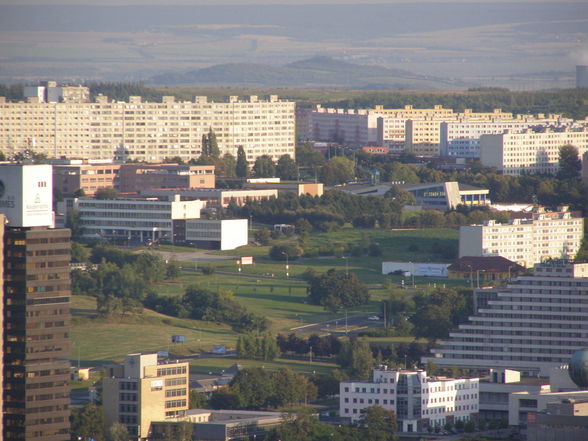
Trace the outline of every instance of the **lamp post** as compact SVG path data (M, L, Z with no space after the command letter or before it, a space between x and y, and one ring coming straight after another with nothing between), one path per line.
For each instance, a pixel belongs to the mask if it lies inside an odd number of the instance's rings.
M289 275L289 257L287 253L283 251L282 250L281 254L286 256L286 276L288 279Z
M343 259L345 259L346 271L346 275L348 275L348 256L342 256Z
M415 266L414 263L411 261L409 261L409 263L411 266L411 271L412 283L414 289L416 285L415 286L414 271Z

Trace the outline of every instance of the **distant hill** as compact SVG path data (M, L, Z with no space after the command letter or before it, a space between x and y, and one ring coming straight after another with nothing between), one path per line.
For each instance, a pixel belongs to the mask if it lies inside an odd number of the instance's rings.
M270 87L321 88L378 89L451 89L469 87L465 82L422 75L408 71L377 66L355 64L323 56L318 56L281 66L274 66L251 63L234 63L222 64L183 73L160 74L151 78L149 83L156 85L174 85L195 86Z

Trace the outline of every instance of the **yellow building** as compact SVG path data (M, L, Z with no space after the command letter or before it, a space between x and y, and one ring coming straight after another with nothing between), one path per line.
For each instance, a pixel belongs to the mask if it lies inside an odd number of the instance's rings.
M221 155L228 153L236 156L238 147L242 146L250 162L263 155L269 155L275 160L285 154L295 157L295 102L279 100L277 95L271 95L266 99L260 99L255 95L242 100L233 95L223 102L213 102L202 96L196 97L194 101L176 101L173 96L164 96L161 102L145 102L138 96L131 96L128 102L109 101L106 96L98 96L94 102L41 102L38 97L32 97L26 102L8 102L4 97L0 97L0 151L12 155L27 149L53 157L122 160L133 159L149 162L163 162L165 158L179 157L185 161L201 156L202 138L211 128L216 136Z
M105 422L107 428L116 423L124 424L133 439L145 439L149 436L152 421L163 421L185 415L188 409L189 375L189 362L159 361L157 354L131 354L126 356L124 363L106 366L102 383L102 393Z

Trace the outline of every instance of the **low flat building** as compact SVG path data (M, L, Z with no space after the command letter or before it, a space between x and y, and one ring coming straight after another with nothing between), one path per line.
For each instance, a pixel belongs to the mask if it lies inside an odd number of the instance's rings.
M261 201L278 197L278 189L220 189L208 188L196 189L198 188L184 189L179 188L177 189L151 189L141 190L140 194L145 197L163 197L172 193L180 195L181 200L200 200L206 203L206 208L227 208L231 202L241 206L250 201Z
M161 421L152 423L150 440L168 440L167 433L182 424L189 423L192 427L192 439L202 441L220 441L265 439L271 429L275 428L283 422L283 413L278 412L235 410L190 409L186 412L185 416L179 417L172 421Z
M157 354L131 354L126 356L124 363L105 366L102 382L102 397L104 412L104 418L106 429L115 423L120 423L126 426L129 434L133 440L145 440L150 438L151 427L152 421L163 421L185 415L189 407L188 398L188 392L189 362L167 361L159 360Z
M479 288L479 282L505 281L517 276L525 271L524 267L503 257L499 256L475 257L477 256L465 256L458 259L447 268L448 274L448 278L453 279L469 280L473 284L475 279Z
M221 220L209 219L201 219L199 220L187 220L185 223L185 233L184 240L187 245L193 245L201 248L227 250L231 250L248 244L248 219L225 219Z
M395 412L398 420L399 432L424 432L429 427L442 427L446 422L465 421L477 416L479 399L479 378L462 379L428 376L424 370L389 370L384 366L373 371L372 381L348 381L340 383L340 417L342 421L357 422L368 407L376 405Z
M449 210L455 209L459 205L463 205L471 207L490 205L489 190L463 184L453 181L448 182L415 184L404 184L398 185L399 188L409 192L414 196L416 205L426 209Z
M302 182L294 181L282 181L278 178L274 179L259 179L261 180L251 179L242 185L244 189L276 189L279 194L293 192L298 195L323 196L324 187L323 183Z
M99 188L119 188L119 175L121 164L112 163L111 161L95 161L70 160L55 162L53 166L53 188L64 197L70 197L80 190L87 196L93 196Z
M544 412L527 414L527 441L584 441L588 439L588 398L581 399L567 398L552 403L548 403Z

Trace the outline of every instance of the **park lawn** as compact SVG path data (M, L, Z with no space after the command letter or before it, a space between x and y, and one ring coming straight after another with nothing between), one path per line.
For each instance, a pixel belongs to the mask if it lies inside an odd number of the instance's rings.
M209 350L213 345L222 344L235 347L237 334L227 326L197 320L173 318L145 309L142 316L106 319L96 318L96 308L95 299L84 296L72 296L72 313L74 320L71 334L72 344L71 355L77 365L78 356L82 366L93 366L115 360L120 362L127 353L148 352L163 350L181 354L196 353L201 349ZM171 345L171 335L186 335L186 343Z
M303 361L299 360L281 359L270 361L240 359L233 357L217 357L213 358L202 358L191 360L190 365L190 372L200 374L221 374L223 370L227 370L231 366L236 363L241 364L244 368L261 367L270 371L275 371L281 368L289 368L300 374L309 375L327 373L338 367L335 363L315 362L310 363L309 360Z

